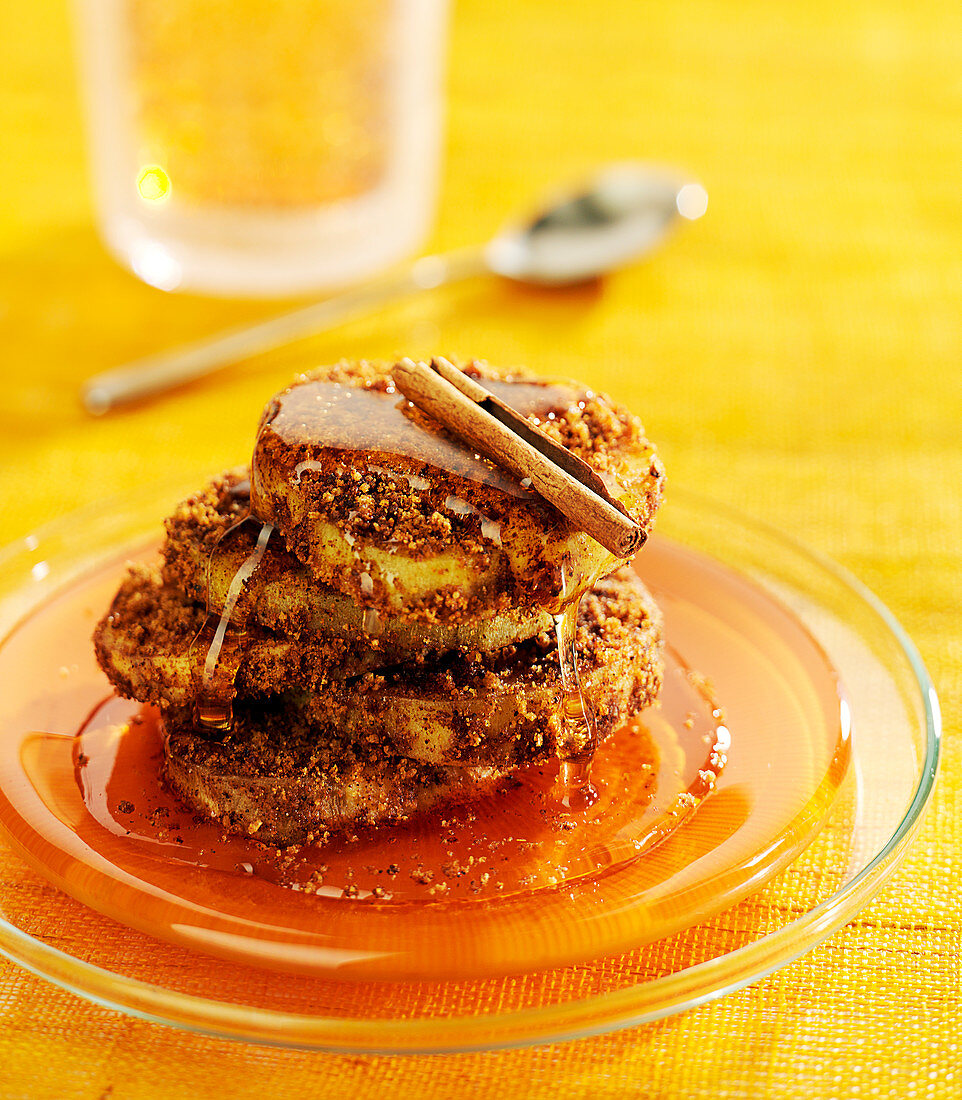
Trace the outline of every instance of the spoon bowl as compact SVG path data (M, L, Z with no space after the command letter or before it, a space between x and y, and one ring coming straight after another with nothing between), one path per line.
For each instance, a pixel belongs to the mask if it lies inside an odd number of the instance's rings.
M505 226L484 248L484 261L491 272L518 282L544 286L563 286L593 279L622 267L650 253L661 243L679 216L693 219L702 215L707 207L707 194L701 185L638 163L628 162L609 166L579 188L555 198L530 219Z

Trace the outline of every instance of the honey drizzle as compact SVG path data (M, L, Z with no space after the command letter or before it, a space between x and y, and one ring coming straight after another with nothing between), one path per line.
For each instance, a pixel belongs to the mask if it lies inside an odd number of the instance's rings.
M211 575L216 556L225 539L253 520L249 513L225 531L210 553L207 570L207 619L191 644L189 652L194 669L198 668L201 652L206 651L198 676L199 684L194 703L194 720L200 730L224 733L231 728L233 717L232 705L236 678L246 649L248 608L244 608L241 601L249 582L261 564L270 538L275 529L271 524L262 524L254 548L235 572L227 591L223 609L219 612L212 609L211 592Z
M593 709L581 686L575 646L580 599L570 599L571 564L570 556L566 554L562 560L560 575L560 599L564 610L553 616L561 681L561 694L559 714L564 732L560 763L561 805L567 809L581 812L597 802L598 794L591 781L591 765L598 743L597 730Z
M411 487L435 495L438 510L445 514L444 499L460 484L497 490L508 498L531 500L530 489L422 416L397 392L389 378L367 387L320 380L307 380L277 395L267 408L259 426L251 464L252 496L255 512L269 519L271 512L271 484L278 476L297 486L307 473L325 474L340 466L406 480ZM538 424L589 398L590 393L568 385L504 380L486 380L485 385L497 396Z

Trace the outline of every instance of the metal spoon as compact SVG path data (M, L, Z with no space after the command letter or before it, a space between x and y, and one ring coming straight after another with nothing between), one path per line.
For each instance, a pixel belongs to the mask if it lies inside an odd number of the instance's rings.
M89 378L82 388L82 401L89 414L102 415L122 405L171 389L239 360L311 334L315 334L394 299L477 275L494 274L525 284L548 286L571 285L600 276L648 253L659 244L678 215L694 220L707 209L707 194L700 184L683 180L665 170L631 162L609 166L580 187L551 201L536 216L508 225L486 244L420 258L402 272L393 272L315 304L254 325L238 328L162 353L143 358Z

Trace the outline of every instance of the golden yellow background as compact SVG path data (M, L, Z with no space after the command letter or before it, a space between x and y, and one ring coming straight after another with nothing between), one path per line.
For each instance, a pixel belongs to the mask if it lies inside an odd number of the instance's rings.
M441 352L580 377L638 410L665 458L671 480L777 524L849 567L890 606L918 644L938 686L947 720L942 782L917 843L891 885L851 924L801 960L747 990L656 1025L554 1047L428 1059L347 1058L251 1048L180 1033L99 1010L0 961L0 1097L79 1098L165 1096L481 1097L654 1096L956 1097L962 1089L962 910L960 702L962 682L962 6L947 0L812 0L800 4L710 0L681 4L575 0L460 0L453 13L448 146L442 203L431 249L478 241L539 190L606 160L636 157L684 165L707 185L710 209L653 258L593 288L548 293L482 280L426 296L237 368L172 397L98 422L79 411L77 385L92 371L273 311L271 305L172 297L139 284L105 256L93 228L65 0L3 1L0 43L0 534L6 542L82 505L169 475L183 480L246 458L259 408L298 368L331 358Z

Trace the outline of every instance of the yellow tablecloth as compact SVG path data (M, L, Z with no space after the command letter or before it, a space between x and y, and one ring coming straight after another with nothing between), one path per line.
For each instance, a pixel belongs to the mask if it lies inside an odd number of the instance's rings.
M478 240L540 188L607 160L634 156L684 165L705 181L710 211L656 256L596 288L550 294L480 281L421 298L117 418L92 423L78 408L77 385L92 370L270 311L266 306L168 296L140 285L107 259L93 230L64 1L5 2L0 64L3 200L0 204L0 530L4 542L83 504L170 474L184 478L245 457L263 399L305 364L340 357L446 352L583 378L638 410L665 458L671 479L767 519L844 563L881 596L914 637L938 686L947 718L942 782L917 843L892 884L851 924L794 964L733 996L655 1025L556 1046L500 1053L405 1059L336 1057L234 1045L112 1015L0 961L0 1097L255 1097L506 1096L843 1096L954 1097L962 1093L962 911L960 701L962 690L962 508L962 8L948 0L812 0L797 5L703 0L684 5L462 0L454 10L448 148L442 205L432 248Z

